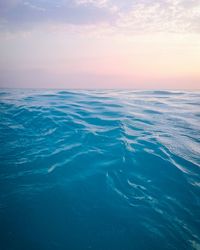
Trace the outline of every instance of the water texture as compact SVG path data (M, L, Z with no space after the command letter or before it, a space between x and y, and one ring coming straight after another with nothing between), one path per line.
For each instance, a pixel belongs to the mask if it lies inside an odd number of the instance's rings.
M87 249L102 250L146 250L167 249L171 250L200 249L200 92L176 91L85 90L74 91L58 90L0 90L0 250L83 250Z

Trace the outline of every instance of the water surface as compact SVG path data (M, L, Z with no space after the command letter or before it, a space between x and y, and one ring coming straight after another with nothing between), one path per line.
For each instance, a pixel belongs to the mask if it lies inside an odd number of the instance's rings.
M200 92L172 91L86 90L73 91L59 90L0 90L0 250L83 250L87 249L102 250L115 250L200 249Z

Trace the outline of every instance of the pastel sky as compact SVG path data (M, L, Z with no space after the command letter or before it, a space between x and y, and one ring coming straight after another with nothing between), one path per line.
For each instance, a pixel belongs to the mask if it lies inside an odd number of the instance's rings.
M30 88L34 87L51 88L122 88L145 89L200 89L200 0L87 0L0 0L0 87L25 87Z

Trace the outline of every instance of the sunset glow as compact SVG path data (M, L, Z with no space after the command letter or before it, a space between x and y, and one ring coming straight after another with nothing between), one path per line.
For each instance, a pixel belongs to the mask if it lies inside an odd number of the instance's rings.
M0 81L2 87L84 88L138 88L147 89L151 88L180 89L198 89L200 81L200 1L171 0L159 1L122 1L104 0L94 1L90 0L80 1L76 0L66 1L24 1L11 0L1 2L0 47L1 51L0 66Z

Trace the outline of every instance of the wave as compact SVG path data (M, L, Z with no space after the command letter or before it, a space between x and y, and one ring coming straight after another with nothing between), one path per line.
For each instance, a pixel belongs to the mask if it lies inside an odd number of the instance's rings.
M7 243L10 248L17 249L30 248L31 241L36 243L36 248L51 249L126 249L198 249L200 242L199 222L200 218L200 129L199 108L200 92L174 91L82 90L78 91L54 90L8 90L0 92L0 144L1 148L0 157L1 166L0 171L0 218L4 222L3 245L9 237L11 228L16 248ZM30 224L30 232L19 226L19 221ZM68 233L72 240L66 239L64 232ZM93 235L91 243L89 234ZM44 217L45 223L40 219ZM43 238L39 237L42 232Z

